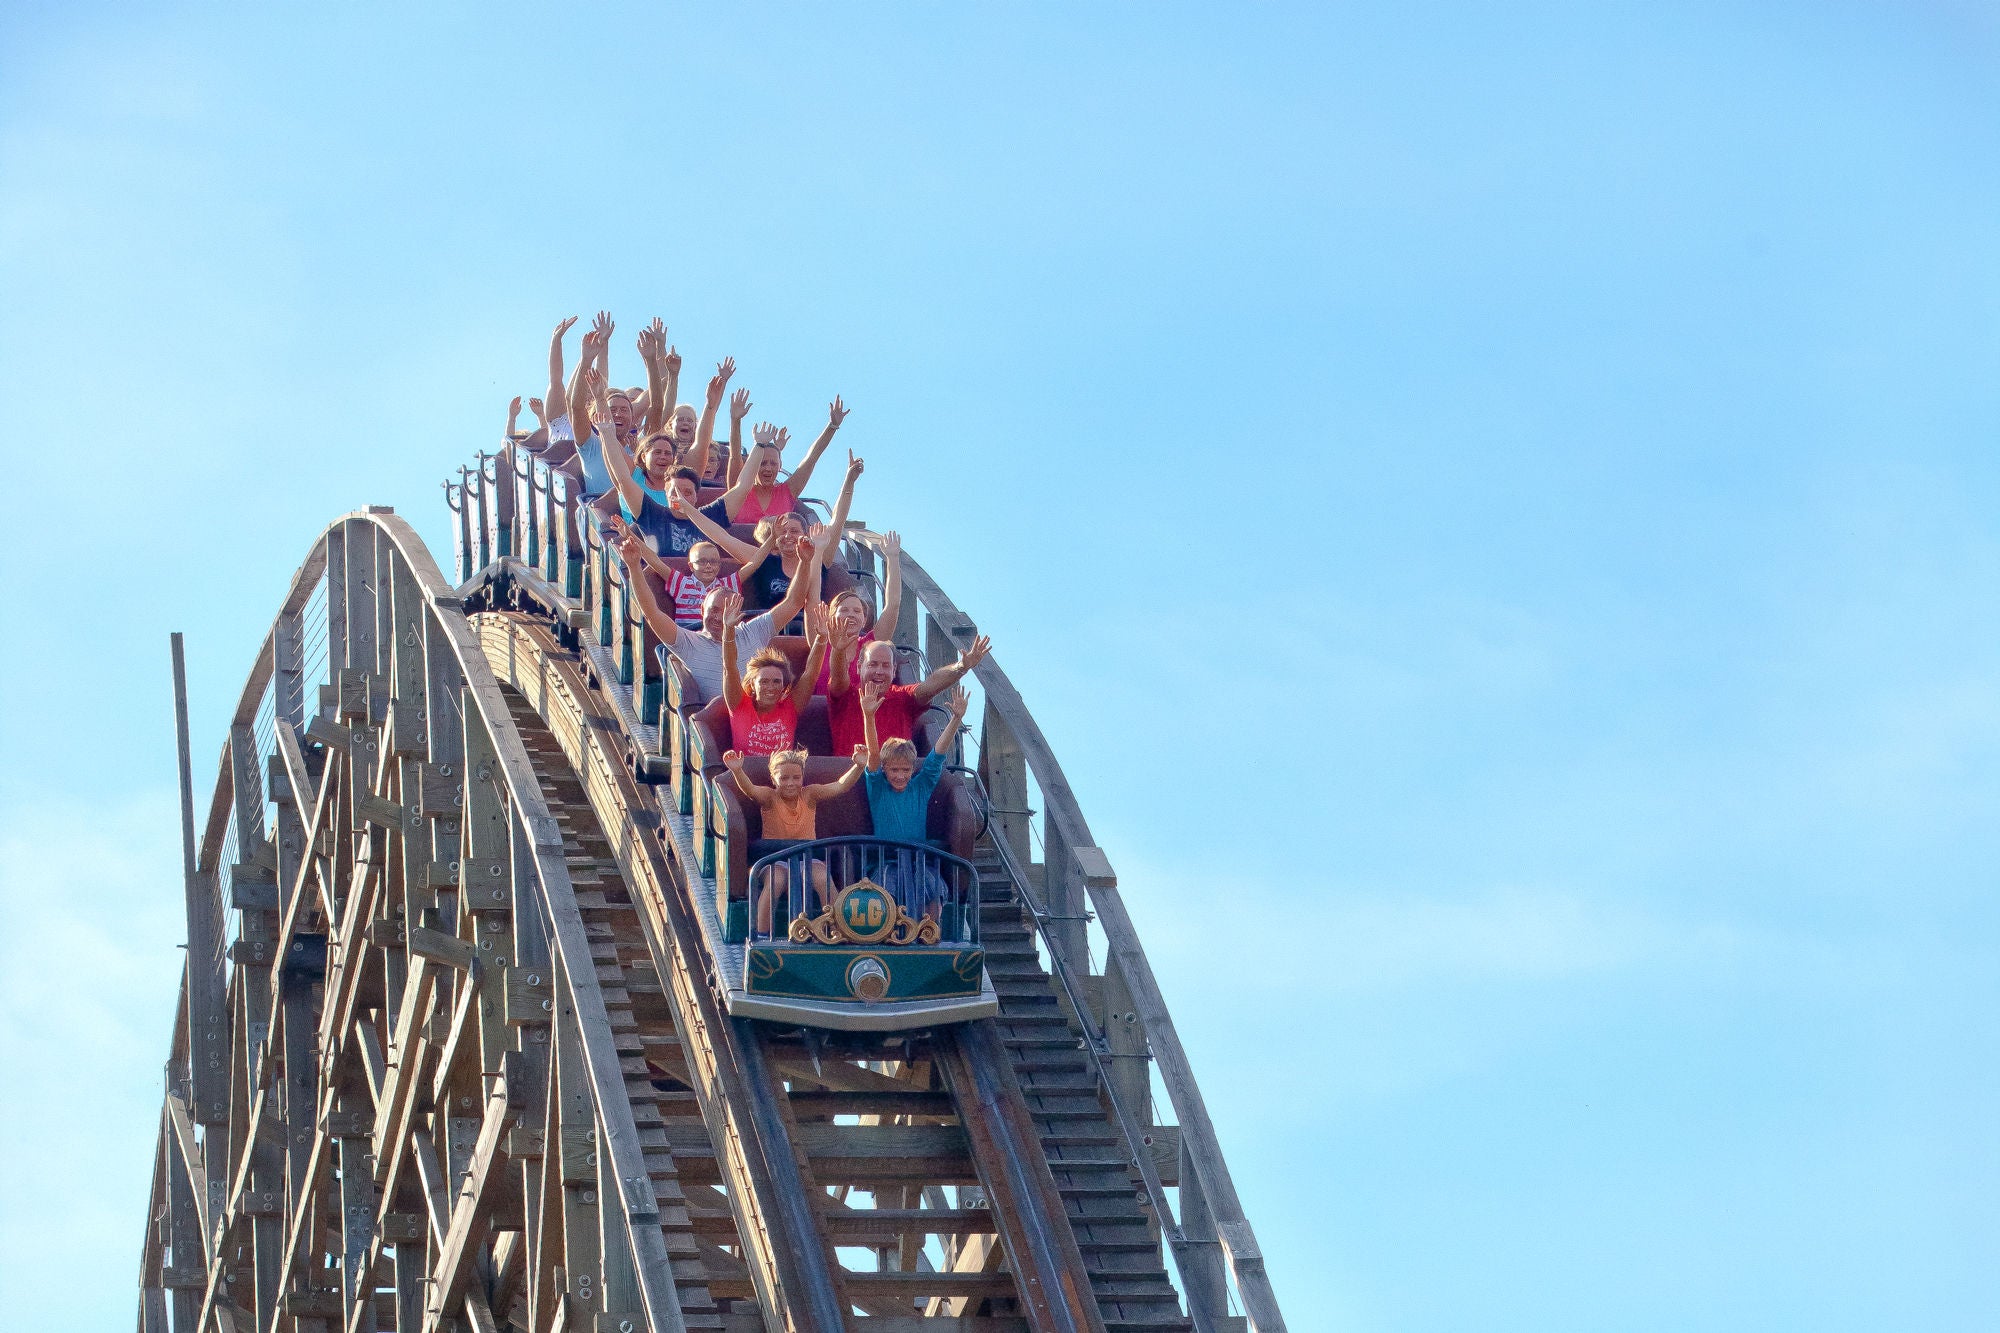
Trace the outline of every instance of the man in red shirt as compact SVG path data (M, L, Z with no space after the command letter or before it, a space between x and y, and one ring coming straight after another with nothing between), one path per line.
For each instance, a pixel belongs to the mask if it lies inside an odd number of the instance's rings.
M913 739L914 724L932 698L957 683L983 660L990 650L990 639L979 635L956 661L933 672L928 678L914 685L895 685L895 648L892 642L874 641L862 646L858 670L860 684L874 683L885 690L875 720L878 741L892 738ZM854 744L865 743L860 694L843 661L835 661L828 685L828 713L835 754L851 752Z

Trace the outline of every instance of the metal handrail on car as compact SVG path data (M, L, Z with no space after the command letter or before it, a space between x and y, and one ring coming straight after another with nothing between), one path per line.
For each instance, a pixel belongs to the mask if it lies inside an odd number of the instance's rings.
M817 916L841 890L865 878L887 891L904 913L915 919L923 919L935 884L942 944L978 944L978 871L969 861L929 844L880 838L870 835L843 835L800 842L754 860L748 870L747 885L755 895L760 875L780 866L786 871L782 920L774 902L769 931L758 930L753 921L749 936L752 944L786 940L789 925L795 918ZM814 906L814 865L821 868L827 882L826 897Z

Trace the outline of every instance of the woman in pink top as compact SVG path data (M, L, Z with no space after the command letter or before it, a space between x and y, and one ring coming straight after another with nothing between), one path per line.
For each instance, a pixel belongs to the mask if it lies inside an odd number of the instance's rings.
M765 517L794 512L813 471L848 412L839 396L829 406L829 420L800 465L781 482L778 477L783 447L788 441L788 432L767 422L758 424L753 431L754 447L736 480L722 498L731 524L753 524Z
M862 649L870 642L893 640L899 615L901 597L900 536L892 531L884 534L884 557L886 572L882 614L869 625L870 607L859 593L850 590L836 595L829 603L831 646L827 663L815 681L814 694L828 694L833 671L846 670L850 689L859 681L859 665Z
M811 683L824 660L827 648L827 619L823 606L808 606L807 615L811 647L805 670L795 682L788 660L780 650L767 646L754 654L738 679L737 625L741 617L740 599L730 598L723 622L723 697L730 716L731 748L744 753L766 755L793 747L799 713L811 696Z

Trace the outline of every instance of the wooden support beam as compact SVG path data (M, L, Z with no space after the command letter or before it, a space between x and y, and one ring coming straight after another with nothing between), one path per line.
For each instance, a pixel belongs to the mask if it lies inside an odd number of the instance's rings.
M441 1248L450 1227L450 1204L451 1194L432 1136L426 1128L414 1128L410 1132L411 1157L417 1172L420 1188L431 1230L431 1240L434 1248Z
M512 1120L504 1087L497 1084L485 1102L479 1133L465 1180L453 1203L449 1226L440 1245L426 1324L430 1328L461 1303L472 1275L471 1252L486 1237L492 1218L486 1202L489 1189L495 1184L502 1162L501 1141Z
M184 889L187 928L186 989L188 998L186 1043L191 1118L204 1125L227 1124L229 1109L229 1021L224 979L224 936L222 914L213 874L198 867L195 841L183 638L177 631L170 639L174 687L177 748L180 783Z
M198 1221L198 1232L202 1237L212 1236L211 1216L206 1191L207 1170L186 1104L180 1096L170 1091L165 1098L166 1111L177 1153L176 1160L189 1181L192 1206Z

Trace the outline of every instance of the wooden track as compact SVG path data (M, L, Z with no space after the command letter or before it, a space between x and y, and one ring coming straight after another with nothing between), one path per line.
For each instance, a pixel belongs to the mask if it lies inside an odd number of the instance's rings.
M692 907L701 835L672 759L678 717L601 554L572 553L559 485L498 486L514 460L500 460L484 486L467 474L461 547L493 558L454 589L404 522L382 509L334 522L302 565L247 680L200 838L189 820L188 951L142 1256L139 1331L725 1330L985 1333L1284 1328L1204 1112L1110 874L1019 696L989 660L977 768L994 812L978 853L989 969L1003 1009L998 1019L890 1035L799 1030L725 1015ZM972 629L911 560L900 640L941 654ZM1147 1066L1156 1056L1180 1126L1155 1124ZM1105 928L1109 972L1090 969L1084 902ZM1046 807L1038 860L1025 813L1031 784ZM857 530L848 558L865 575L880 545Z

